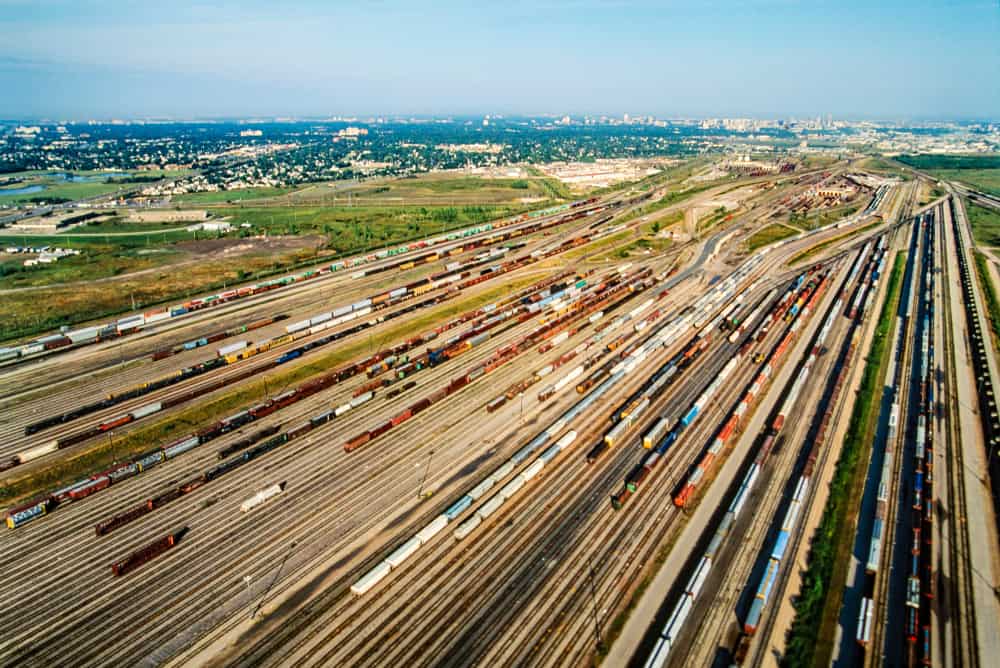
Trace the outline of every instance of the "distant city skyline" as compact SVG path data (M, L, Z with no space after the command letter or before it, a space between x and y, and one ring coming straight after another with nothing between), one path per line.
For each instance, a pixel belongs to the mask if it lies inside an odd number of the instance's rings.
M421 7L398 2L348 3L180 2L158 5L109 0L81 3L64 0L0 0L0 118L209 118L448 115L653 115L659 117L834 117L840 119L1000 119L1000 5L996 2L885 2L874 8L860 2L761 0L686 2L555 0L470 6L455 2L430 3Z

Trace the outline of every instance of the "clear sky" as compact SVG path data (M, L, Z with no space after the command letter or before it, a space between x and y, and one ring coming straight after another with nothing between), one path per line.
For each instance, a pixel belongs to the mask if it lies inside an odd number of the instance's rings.
M776 116L830 114L842 118L1000 118L1000 0L897 0L878 2L847 0L490 0L404 2L351 0L169 0L0 0L0 118L182 117L321 116L334 114L627 113L661 116Z

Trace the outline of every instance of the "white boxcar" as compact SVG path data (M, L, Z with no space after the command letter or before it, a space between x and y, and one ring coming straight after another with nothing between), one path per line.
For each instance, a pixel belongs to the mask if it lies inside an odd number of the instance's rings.
M281 484L276 483L264 489L259 491L254 495L243 502L240 507L241 511L245 513L275 497L283 492L283 488Z
M240 341L222 347L217 350L217 356L224 357L228 355L245 349L249 343L249 341Z
M58 443L54 440L43 445L37 446L21 452L17 454L18 460L23 463L33 460L54 452L58 450Z
M460 524L453 533L456 540L461 540L465 537L481 524L482 520L478 515L473 515L465 521Z
M421 543L418 537L413 537L404 543L384 560L393 568L397 568L420 547Z
M133 410L131 413L134 419L139 419L145 417L161 410L162 406L162 402L154 402L140 407Z
M485 520L497 510L505 502L505 497L501 494L497 494L487 501L483 506L478 509L477 514L481 519Z
M351 588L352 593L359 596L367 592L386 576L390 573L391 567L388 562L384 561L378 564L353 584Z
M447 526L449 520L447 516L442 514L438 516L431 522L418 532L416 536L419 540L421 545L426 543Z

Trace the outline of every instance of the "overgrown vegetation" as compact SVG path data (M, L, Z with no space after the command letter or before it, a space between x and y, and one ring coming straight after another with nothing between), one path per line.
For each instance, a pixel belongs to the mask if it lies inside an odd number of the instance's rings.
M751 252L782 239L799 234L796 230L785 225L777 224L772 224L763 228L755 233L747 239L747 249Z
M866 360L862 378L830 487L827 503L811 544L800 592L794 604L796 615L789 632L789 638L782 664L796 667L826 665L833 649L834 635L831 625L836 623L850 555L854 526L864 483L864 461L876 427L881 397L882 380L887 363L886 348L891 338L895 320L892 315L898 307L900 287L907 254L901 253L896 257L890 277L885 299Z
M438 207L272 207L252 208L232 207L217 212L227 217L234 226L249 222L257 231L265 231L269 234L299 235L306 234L322 234L328 236L330 248L341 253L362 251L378 246L435 235L457 226L475 225L523 211L527 207L518 207L483 205Z
M703 185L698 187L681 190L671 191L667 193L660 199L645 205L634 210L629 214L618 219L618 223L625 223L638 218L656 213L698 193L709 189L713 185Z
M978 250L973 253L979 280L986 298L993 344L995 349L1000 349L1000 302L1000 298L997 293L997 289L990 274L985 254Z
M1000 211L977 205L965 200L964 204L976 243L988 246L1000 246Z
M841 242L851 237L856 236L881 224L876 222L834 237L828 240L805 249L791 258L788 263L790 266L811 258L831 246Z
M862 161L859 167L864 170L887 175L897 176L905 180L912 180L912 173L905 170L903 165L890 159L882 157L871 157Z
M230 190L189 193L173 196L171 202L188 205L231 203L282 196L294 192L300 188L290 187L286 188L272 187L258 187Z
M955 155L921 154L919 155L901 155L896 157L897 161L920 170L935 170L1000 169L1000 155Z

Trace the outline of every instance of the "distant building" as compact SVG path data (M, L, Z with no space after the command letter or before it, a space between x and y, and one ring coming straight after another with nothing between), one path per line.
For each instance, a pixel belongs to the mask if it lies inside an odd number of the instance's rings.
M185 229L188 231L195 231L199 230L210 231L227 232L233 228L228 222L204 222L194 225L189 226Z
M343 138L355 138L369 134L367 128L361 128L353 126L350 126L341 130L337 134L337 136Z
M248 129L240 131L239 135L242 137L261 137L263 133L258 129Z
M855 194L855 190L853 188L845 187L819 187L817 190L817 195L822 198L831 199L847 199L851 197Z

